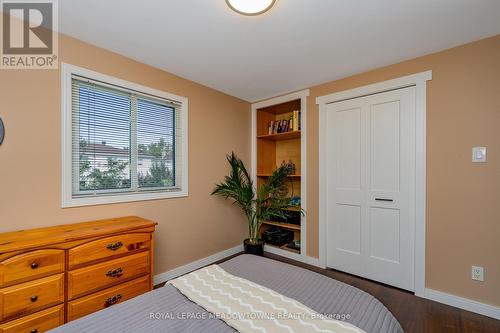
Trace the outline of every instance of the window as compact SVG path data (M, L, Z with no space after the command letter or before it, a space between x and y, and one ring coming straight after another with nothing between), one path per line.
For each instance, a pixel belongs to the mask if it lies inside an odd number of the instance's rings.
M187 196L187 99L69 65L63 63L63 207L90 205Z

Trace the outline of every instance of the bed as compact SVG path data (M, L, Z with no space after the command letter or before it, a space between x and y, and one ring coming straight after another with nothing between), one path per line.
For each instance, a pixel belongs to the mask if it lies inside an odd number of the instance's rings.
M315 311L351 324L367 332L399 333L403 331L399 323L384 305L372 296L356 288L314 272L270 259L251 255L240 255L221 264L217 267L233 276L250 281L255 284L268 288L283 296L297 301ZM69 323L52 331L53 333L94 332L177 332L232 333L237 331L224 321L213 316L201 306L193 302L170 283L165 286L148 293Z

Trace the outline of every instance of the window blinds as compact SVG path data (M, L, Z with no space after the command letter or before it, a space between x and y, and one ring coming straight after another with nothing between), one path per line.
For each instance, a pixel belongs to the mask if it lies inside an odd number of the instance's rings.
M122 193L134 193L148 191L177 191L181 189L182 151L181 147L182 127L180 123L181 104L172 101L73 75L72 82L72 175L73 197L94 196Z

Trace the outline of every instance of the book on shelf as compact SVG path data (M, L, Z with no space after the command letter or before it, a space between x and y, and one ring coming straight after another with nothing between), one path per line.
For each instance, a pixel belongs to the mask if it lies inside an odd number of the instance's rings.
M288 119L275 120L271 120L268 124L268 135L278 134L283 133L296 131L300 131L301 127L301 120L300 122L301 112L298 110L294 110Z
M282 121L282 132L288 132L289 130L288 125L288 121L284 119Z
M296 110L292 112L292 117L293 131L300 131L301 128L300 125L301 112L298 110Z

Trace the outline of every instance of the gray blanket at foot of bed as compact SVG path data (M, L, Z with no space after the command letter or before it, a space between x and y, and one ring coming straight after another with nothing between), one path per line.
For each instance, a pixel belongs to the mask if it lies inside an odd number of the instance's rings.
M347 318L347 321L368 332L378 332L382 333L403 332L401 326L388 309L372 296L356 288L314 272L270 259L249 255L242 255L218 265L229 273L272 289L285 296L295 299L319 313ZM202 308L189 300L171 285L163 287L130 300L72 322L50 332L56 333L91 332L117 332L152 333L160 332L217 333L235 332L236 331L219 319L214 318Z

